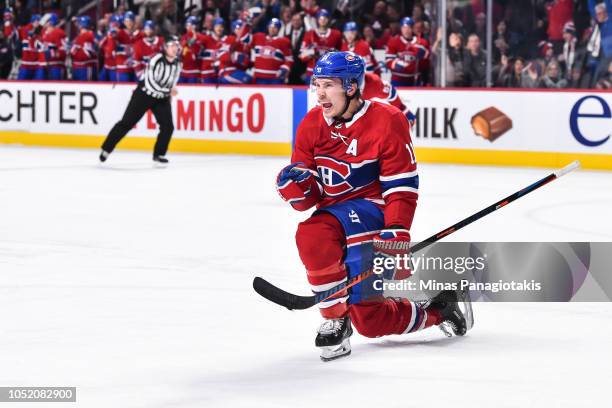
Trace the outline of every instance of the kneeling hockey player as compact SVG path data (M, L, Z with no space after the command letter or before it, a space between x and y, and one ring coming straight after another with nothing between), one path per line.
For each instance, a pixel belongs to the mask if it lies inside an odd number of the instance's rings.
M277 178L277 191L295 210L304 211L316 205L317 209L310 218L298 225L296 241L300 257L307 271L307 279L315 293L327 290L371 268L375 258L409 253L410 230L418 198L418 176L407 117L395 107L372 101L364 101L361 96L364 84L365 64L361 58L350 52L329 52L319 59L313 70L312 85L319 105L309 111L298 127L292 157L292 164L281 170ZM450 326L455 335L464 335L469 327L457 302L465 300L460 292L444 291L423 305L405 299L385 298L374 282L380 276L374 275L320 305L320 312L325 320L318 330L315 343L321 350L321 358L325 361L348 355L351 351L349 339L352 334L352 324L363 336L372 337L413 332L437 325Z

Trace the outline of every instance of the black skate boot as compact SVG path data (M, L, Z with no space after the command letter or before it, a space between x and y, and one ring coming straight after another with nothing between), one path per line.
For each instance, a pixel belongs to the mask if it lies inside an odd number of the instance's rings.
M348 356L351 353L350 338L353 332L350 318L348 316L338 319L331 319L324 321L319 328L317 336L315 340L315 345L321 349L320 359L324 361L330 361L344 356Z
M438 326L448 338L452 336L451 331L457 336L464 336L473 326L473 315L469 291L465 290L449 291L441 292L428 302L427 309L435 309L439 311L442 317L442 323ZM463 305L463 310L459 307Z
M101 163L105 162L110 154L110 153L104 150L102 150L99 156L99 159Z
M168 160L165 156L161 155L155 155L153 156L153 160L156 164L163 165L167 165L169 161Z

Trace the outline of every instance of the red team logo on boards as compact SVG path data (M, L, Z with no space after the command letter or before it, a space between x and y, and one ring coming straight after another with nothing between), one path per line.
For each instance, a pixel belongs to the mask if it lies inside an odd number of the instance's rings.
M337 196L353 190L353 186L347 181L351 173L351 166L348 164L334 159L330 157L322 156L316 156L315 159L318 172L324 186L325 193L330 196Z

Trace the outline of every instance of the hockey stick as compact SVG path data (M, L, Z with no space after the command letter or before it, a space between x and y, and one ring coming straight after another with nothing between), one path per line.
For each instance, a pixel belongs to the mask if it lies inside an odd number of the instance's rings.
M258 294L272 302L285 307L290 310L301 310L309 308L336 295L341 291L349 288L373 275L373 270L369 269L354 277L349 280L330 289L312 296L300 296L289 293L277 287L260 277L255 277L253 281L253 288ZM554 172L530 185L491 205L468 217L432 236L416 244L410 248L410 253L415 253L427 247L445 237L497 210L560 177L574 170L579 167L579 161L575 161L555 172Z

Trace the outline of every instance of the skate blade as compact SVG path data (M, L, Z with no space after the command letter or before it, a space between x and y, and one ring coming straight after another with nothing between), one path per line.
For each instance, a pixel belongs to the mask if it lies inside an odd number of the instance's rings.
M350 339L346 338L339 346L320 347L321 351L320 357L322 361L326 362L338 359L339 358L350 355L351 353Z
M438 325L438 326L443 333L444 333L446 337L450 337L449 338L453 336L452 330L448 324L449 323L444 322Z
M471 299L470 295L469 290L462 290L461 293L462 298L460 299L463 306L463 311L464 317L466 321L466 332L473 328L474 323L474 319Z

